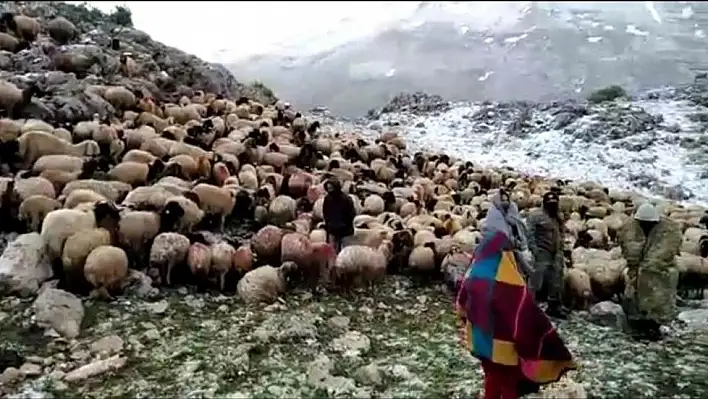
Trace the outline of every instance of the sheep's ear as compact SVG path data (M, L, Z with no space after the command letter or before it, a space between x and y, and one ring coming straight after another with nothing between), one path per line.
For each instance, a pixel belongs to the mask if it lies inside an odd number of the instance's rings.
M185 193L184 192L183 196L188 199L192 201L198 206L200 207L201 206L199 197L196 193L192 191L189 191Z

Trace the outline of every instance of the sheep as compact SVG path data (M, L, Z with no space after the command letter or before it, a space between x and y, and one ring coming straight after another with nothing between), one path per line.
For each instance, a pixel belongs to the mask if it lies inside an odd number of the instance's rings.
M65 18L60 16L57 16L48 23L46 28L51 38L58 42L61 45L66 44L77 36L78 32L74 24L69 21Z
M17 139L21 135L23 126L21 122L6 118L2 118L0 121L0 142L5 143L13 141Z
M129 208L139 210L147 210L162 211L168 199L172 198L175 194L170 191L161 185L154 185L152 186L140 186L127 193L121 204Z
M138 73L138 65L132 57L130 53L125 53L120 56L119 60L124 74L130 78L135 77Z
M210 271L212 254L209 246L199 242L196 242L191 244L187 254L187 265L192 274L193 275L199 278L198 283L202 283L205 278L209 275Z
M248 304L261 303L273 303L286 289L286 281L284 269L280 268L276 268L269 265L266 265L247 272L237 284L237 292L240 299Z
M435 249L435 241L431 242L427 242L421 246L414 247L409 257L408 264L409 268L418 272L429 272L434 271L436 267L435 256L436 256Z
M190 248L190 242L188 238L178 233L164 232L156 236L150 249L149 264L150 268L157 268L160 272L161 280L163 284L170 285L172 281L171 277L173 268L185 262Z
M302 234L293 232L284 234L281 240L281 264L288 261L293 261L299 266L305 266L309 263L312 250L308 237Z
M565 286L564 295L564 301L569 309L576 309L585 310L587 309L592 298L592 288L590 276L583 270L576 268L573 268L564 270L564 282Z
M91 179L82 179L69 182L64 187L61 193L62 195L67 196L74 190L83 189L89 189L103 196L112 202L118 202L125 197L130 191L132 187L126 183L115 181L103 181Z
M268 208L268 218L270 222L277 226L281 227L295 219L297 206L296 201L288 195L279 195L271 202Z
M132 211L128 210L121 213L118 225L118 244L131 254L131 259L136 267L147 264L146 259L149 255L148 250L153 240L158 234L161 226L160 217L157 213L146 211Z
M48 179L41 177L31 177L27 178L15 178L15 185L14 189L19 196L21 200L23 200L33 195L43 195L50 198L55 198L56 196L55 189L52 183Z
M683 252L675 257L676 263L676 268L679 274L679 286L681 294L685 296L690 296L691 290L695 293L694 297L702 298L704 289L708 282L708 261L701 256ZM701 245L706 248L706 240L702 240Z
M223 226L226 216L230 215L233 210L235 203L235 192L229 189L208 184L201 183L193 187L191 192L196 194L197 203L202 210L208 215L215 217L216 225L215 227L220 228Z
M112 86L106 88L102 96L115 108L123 111L132 109L135 107L137 100L136 96L131 91L126 88L122 86Z
M115 246L103 245L96 248L87 256L84 267L84 275L86 280L95 288L91 295L107 299L113 299L110 293L119 288L122 282L128 275L128 258L124 250Z
M130 149L122 158L122 162L137 162L146 164L150 164L154 162L158 158L154 155L148 152L137 149Z
M107 201L109 200L104 196L95 192L95 191L87 189L78 189L73 191L63 199L64 201L64 208L70 209L74 208L78 205L84 203L95 203Z
M4 51L8 51L12 53L16 53L30 47L30 43L23 40L19 40L13 36L6 33L0 32L0 50Z
M684 231L681 248L681 252L690 253L690 254L699 255L700 250L699 245L700 238L704 236L708 236L708 230L695 227L690 227Z
M113 179L135 186L141 184L145 184L155 179L159 173L163 171L165 166L161 160L157 159L150 165L137 162L124 161L115 166L108 172L108 176Z
M41 30L41 25L36 19L23 15L14 15L13 13L5 12L0 17L0 25L4 32L8 30L14 33L17 37L30 42L34 41Z
M188 233L197 225L201 222L205 214L198 206L195 202L188 198L179 195L166 198L161 214L161 218L164 229L173 230L184 233Z
M358 277L362 277L370 282L385 275L387 265L392 257L390 242L383 242L377 250L370 247L361 245L351 245L343 248L337 256L334 266L331 270L331 274L330 281L337 286L347 289L352 285Z
M228 243L223 241L210 245L211 255L211 271L212 271L218 274L219 284L220 290L224 291L225 285L225 278L228 271L232 268L233 260L236 250Z
M43 195L31 195L23 200L19 207L18 214L19 221L27 222L31 231L39 232L41 228L42 222L49 213L62 207L61 203L55 199L47 197Z
M249 245L240 245L234 253L232 261L232 266L238 275L242 276L249 271L253 269L254 263L255 261L253 252Z
M22 90L12 83L4 80L0 80L0 108L8 115L12 118L17 116L24 108L26 106L30 104L32 96L39 94L39 88L33 84Z
M364 202L362 213L375 216L383 212L385 208L384 200L378 195L373 194L367 197Z
M261 260L266 262L271 261L280 261L281 243L284 233L280 228L272 225L267 225L256 232L251 241L251 245L256 256Z
M78 231L90 229L95 226L96 220L95 213L72 209L59 209L48 213L41 227L40 234L47 244L47 254L50 260L58 259L61 255L65 240Z
M60 154L54 155L43 155L36 160L32 166L32 170L36 172L40 172L51 169L69 172L75 172L81 170L85 167L86 162L82 157Z
M63 273L70 287L76 290L80 288L84 277L84 268L85 262L89 254L96 248L103 245L110 245L112 237L111 232L103 228L92 228L78 231L66 239L62 252L61 258L63 269Z
M49 133L37 131L31 131L24 134L18 138L18 154L24 161L24 167L28 167L39 158L44 155L57 155L61 154L82 157L92 157L100 155L100 147L94 140L86 140L76 144L68 143L61 139ZM1 95L1 85L0 87L0 97Z

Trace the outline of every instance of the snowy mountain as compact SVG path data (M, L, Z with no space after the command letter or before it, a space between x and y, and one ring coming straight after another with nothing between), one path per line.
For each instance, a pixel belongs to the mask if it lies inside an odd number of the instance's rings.
M704 29L708 29L708 2L635 2L631 3L539 2L403 2L399 5L392 3L370 11L370 15L340 20L334 27L307 37L293 38L288 46L282 44L267 53L235 61L225 50L215 57L229 67L239 79L259 79L298 106L307 108L326 104L335 114L356 116L384 104L400 91L423 91L438 94L449 100L545 100L585 95L589 91L610 84L619 84L632 91L689 81L697 71L708 70L708 54L705 50Z

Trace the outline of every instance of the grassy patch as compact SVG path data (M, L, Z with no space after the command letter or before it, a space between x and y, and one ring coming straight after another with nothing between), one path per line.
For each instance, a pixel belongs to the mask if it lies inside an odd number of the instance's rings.
M123 350L129 361L123 369L76 384L66 384L57 397L166 397L241 396L262 398L293 397L470 397L482 387L482 377L479 364L460 348L450 297L442 286L415 287L405 278L390 277L371 292L363 290L351 297L328 295L317 301L304 291L289 294L284 304L251 307L240 304L236 298L217 294L199 294L183 290L165 290L158 304L127 296L112 303L87 302L87 316L80 339L71 345L59 346L33 341L20 330L28 304L21 301L12 305L12 315L1 322L4 334L12 333L6 342L15 342L25 353L36 349L41 356L72 358L72 353L109 334L119 335L125 343ZM562 335L583 367L572 378L584 384L591 397L625 396L642 397L700 396L708 392L702 365L708 361L708 347L696 344L695 336L679 335L660 344L643 344L630 341L622 333L589 324L579 315L559 325ZM322 361L324 355L330 362L327 385L317 383L313 364ZM356 343L346 343L345 337L361 339ZM346 344L362 349L348 351Z

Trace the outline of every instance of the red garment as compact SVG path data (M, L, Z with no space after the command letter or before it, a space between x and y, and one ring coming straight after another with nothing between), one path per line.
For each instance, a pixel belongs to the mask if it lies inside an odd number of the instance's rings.
M486 360L481 360L484 374L484 392L483 399L519 399L517 387L521 377L521 370L519 366L510 366L502 365Z

